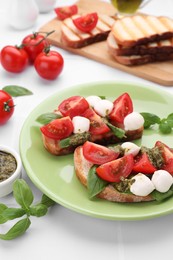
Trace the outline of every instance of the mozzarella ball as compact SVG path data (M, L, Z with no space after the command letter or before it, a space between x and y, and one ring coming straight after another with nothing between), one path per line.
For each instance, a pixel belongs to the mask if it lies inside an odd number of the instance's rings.
M130 130L130 131L139 129L143 126L144 122L144 118L143 117L140 113L136 112L133 112L129 114L124 118L124 127L126 131Z
M93 96L88 96L86 99L90 106L93 107L94 107L94 106L97 102L101 100L102 99L98 96L92 95Z
M140 147L135 144L131 142L124 142L121 146L124 151L125 156L126 155L129 154L133 154L131 155L135 156L139 153L140 149Z
M111 101L104 99L105 100L101 100L97 102L94 106L94 109L96 112L97 113L101 116L104 117L106 116L112 111L113 107L113 103Z
M168 191L172 185L173 183L173 179L172 175L168 172L164 170L158 170L156 171L155 171L152 177L152 179L151 179L154 185L156 190L158 190L158 191L163 193Z
M145 175L141 173L139 173L133 177L132 180L136 180L131 184L130 189L130 191L134 194L140 196L146 196L150 194L155 188L152 181Z
M84 117L78 116L74 116L76 117L73 117L72 121L74 129L73 128L73 133L81 133L89 131L90 125L90 120Z

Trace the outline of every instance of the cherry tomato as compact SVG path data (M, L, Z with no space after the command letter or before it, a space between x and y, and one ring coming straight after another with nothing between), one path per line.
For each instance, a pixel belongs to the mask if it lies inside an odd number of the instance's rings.
M164 162L162 167L160 168L167 171L171 174L173 174L173 151L165 144L160 141L157 141L155 145L155 147L157 147L158 148L160 153L162 157Z
M36 58L38 55L38 54L42 52L47 45L48 47L48 42L45 38L44 40L44 36L37 33L32 33L34 34L30 34L25 37L22 42L23 46L23 47L28 54L30 62L33 63Z
M87 141L86 141L83 146L83 154L86 159L94 164L100 165L116 159L119 155L121 153L117 152L116 152L104 146L100 145Z
M69 98L68 98L61 103L58 107L58 110L61 112L63 116L70 116L68 117L73 118L74 116L78 116L82 115L83 112L87 109L88 109L89 105L85 98L84 98L80 96L73 96Z
M14 111L14 105L12 97L6 92L2 90L0 90L0 125L5 123L9 120L12 115Z
M90 121L90 128L89 130L91 134L96 135L102 134L106 133L110 131L110 128L104 123L102 119L92 108L88 108L83 114L82 116L83 116L89 119Z
M15 46L5 46L1 51L1 63L4 69L10 72L18 73L24 70L28 64L29 59L27 53L23 48Z
M67 18L72 16L73 15L77 14L78 13L78 9L77 5L70 5L72 6L67 6L55 8L54 11L55 11L57 15L60 20L63 20Z
M59 53L55 51L47 51L40 53L36 58L34 64L34 66L37 72L40 76L41 77L45 79L52 80L58 77L62 71L64 66L64 60L60 53Z
M60 140L65 138L71 135L73 131L73 125L71 120L70 117L62 117L64 118L56 119L52 121L48 124L45 125L40 128L41 132L47 137L51 138L55 140Z
M145 152L141 154L136 156L135 159L134 168L133 166L133 171L137 173L152 174L157 170L156 168L152 163L149 158L149 157L146 152Z
M95 28L98 21L98 17L97 13L89 13L91 14L87 14L79 17L75 19L73 19L73 22L76 27L81 31L86 33L91 31Z
M116 124L116 123L120 123L122 124L124 120L125 116L129 115L128 114L133 112L133 104L131 99L128 93L124 93L116 99L113 103L114 104L113 109L109 116L110 120Z
M104 164L100 165L96 170L97 173L100 178L109 182L120 182L122 176L123 177L125 178L129 176L132 171L132 170L134 163L133 155L131 154L130 154L120 158Z

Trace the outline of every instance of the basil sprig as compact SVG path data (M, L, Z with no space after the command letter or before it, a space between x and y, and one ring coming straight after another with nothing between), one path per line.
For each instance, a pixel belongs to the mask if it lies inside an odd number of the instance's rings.
M49 123L54 120L62 117L61 115L51 112L49 113L45 113L40 115L36 120L37 122L44 125Z
M8 93L13 97L23 96L28 95L32 95L33 93L29 90L23 87L15 85L9 85L4 87L1 89Z
M43 194L40 202L36 204L33 205L34 196L33 195L32 191L26 182L22 179L19 179L14 182L13 187L13 194L16 201L20 206L20 208L10 208L6 206L7 205L1 203L0 206L0 224L3 224L10 220L12 220L17 219L22 217L23 218L18 221L10 228L8 232L4 234L0 234L0 239L6 240L10 240L15 238L24 234L29 227L31 223L30 218L30 216L34 216L39 217L43 216L48 212L48 208L54 205L55 203L54 201L49 198L44 194Z
M172 132L173 126L173 113L169 114L166 118L161 118L158 116L154 114L146 112L141 112L140 114L143 116L144 120L144 128L147 129L155 125L158 125L158 128L160 132L164 134L168 134Z

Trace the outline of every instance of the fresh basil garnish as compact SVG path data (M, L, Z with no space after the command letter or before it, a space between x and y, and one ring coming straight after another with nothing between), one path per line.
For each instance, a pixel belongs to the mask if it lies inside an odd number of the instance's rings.
M62 117L61 115L55 113L51 113L51 112L49 113L45 113L39 116L36 120L37 122L44 125L47 124L56 119L58 119Z
M155 199L155 200L160 202L172 196L173 194L173 184L170 189L166 192L162 193L156 190L154 190L151 194L152 198Z
M15 85L9 85L2 88L5 92L9 93L12 97L24 96L27 95L32 95L33 93L29 90L23 87Z

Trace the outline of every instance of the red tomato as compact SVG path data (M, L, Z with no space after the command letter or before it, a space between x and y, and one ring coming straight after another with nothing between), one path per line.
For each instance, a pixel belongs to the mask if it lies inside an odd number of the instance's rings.
M146 152L145 152L140 155L135 157L135 163L133 169L134 172L139 173L150 174L154 173L154 171L158 170L155 167L151 162Z
M1 63L4 69L10 72L12 72L16 73L20 72L24 70L28 64L28 55L27 53L23 48L14 46L5 46L1 51Z
M133 155L131 154L130 154L120 158L104 164L100 166L96 169L96 171L99 177L109 182L120 182L122 176L123 177L125 178L129 176L132 171L134 163Z
M12 115L14 111L14 105L12 97L6 92L2 90L0 90L0 125L5 123L9 120Z
M164 161L164 163L162 167L160 168L167 171L171 174L173 174L173 153L171 149L172 148L170 148L165 144L160 141L157 141L155 145L156 148L157 146L159 150Z
M70 136L72 134L73 130L73 125L71 119L68 117L63 117L65 118L56 119L51 122L50 123L45 125L40 128L41 132L47 137L51 138L55 140L60 140Z
M35 68L37 72L40 76L41 77L45 79L52 80L58 77L62 71L64 66L64 60L60 53L59 53L55 51L50 51L46 52L43 52L38 55L35 60L34 65Z
M110 131L110 128L104 123L102 119L92 108L88 108L83 114L82 116L83 116L89 119L90 121L90 128L89 130L91 134L96 135L102 134L106 133Z
M91 31L95 28L98 21L98 17L97 13L89 13L91 14L87 14L79 17L75 19L73 19L73 22L76 27L81 31L86 33Z
M133 104L131 99L128 93L124 93L116 99L113 103L114 104L112 112L109 114L109 118L115 123L113 124L119 123L123 124L124 119L128 114L133 112Z
M86 159L94 164L96 164L100 165L116 159L119 155L121 153L117 152L116 152L108 148L101 145L96 144L88 141L86 141L83 146L83 154Z
M33 63L35 59L38 55L38 54L42 52L47 45L48 47L48 42L45 38L44 40L45 37L37 33L33 33L33 34L28 35L23 39L22 43L23 47L28 54L30 62Z
M81 116L86 109L88 109L89 105L85 98L84 98L80 96L73 96L69 98L68 98L61 103L58 107L58 109L62 114L64 116L70 116L68 117L73 118L75 116Z
M73 15L77 14L78 13L78 9L77 5L70 5L72 6L67 6L55 8L54 11L55 11L57 15L60 20L63 20L67 18L72 16Z

